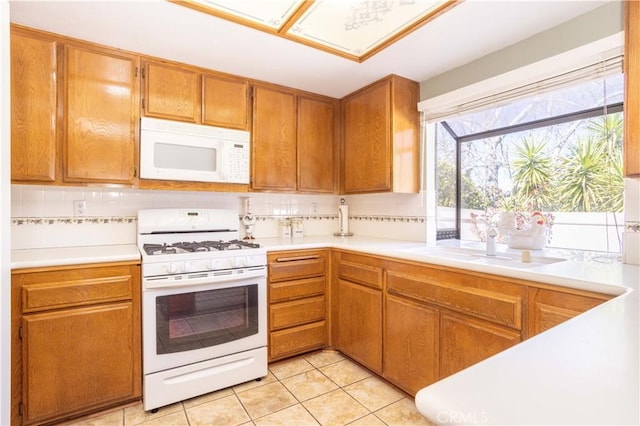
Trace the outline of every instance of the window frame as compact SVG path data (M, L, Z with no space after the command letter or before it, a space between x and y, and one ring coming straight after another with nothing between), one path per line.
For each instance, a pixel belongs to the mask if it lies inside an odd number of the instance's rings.
M458 136L455 132L448 124L446 120L439 121L435 125L441 125L444 129L455 141L456 173L456 197L455 220L455 229L451 228L436 229L436 240L453 239L460 239L461 233L461 216L462 204L461 181L462 177L461 158L461 144L467 142L498 136L546 127L620 112L623 112L623 102L617 102L601 106L577 111L532 121L475 133L462 136ZM435 133L436 137L435 142L437 147L437 130Z

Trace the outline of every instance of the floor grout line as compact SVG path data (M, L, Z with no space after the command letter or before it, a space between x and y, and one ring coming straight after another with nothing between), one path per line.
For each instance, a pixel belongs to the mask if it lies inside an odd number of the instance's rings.
M244 414L249 420L240 424L252 424L254 425L262 419L299 405L310 417L319 424L323 425L320 419L305 405L317 398L327 395L332 392L340 391L364 410L365 413L354 419L352 419L345 425L349 425L371 415L383 425L388 425L377 413L405 399L414 400L410 395L383 379L373 372L347 357L341 354L336 352L342 358L322 365L316 365L309 361L309 359L325 352L334 352L336 351L320 351L309 354L307 354L276 362L269 366L267 376L261 380L263 382L242 390L238 389L242 384L232 386L211 393L222 392L229 388L229 393L212 399L205 399L201 402L187 407L186 401L179 402L182 414L188 425L195 424L193 419L189 419L189 410L207 404L233 396L240 406ZM278 383L286 393L293 397L293 403L284 407L279 408L274 411L261 415L255 418L252 417L247 406L239 395L245 392L249 392L274 383ZM365 406L365 401L370 401L366 403L371 405L371 399L365 399L361 401L355 396L348 392L346 388L372 378L376 378L386 386L398 392L399 399L392 401L372 410ZM305 374L312 373L319 373L318 378L322 377L322 381L326 380L331 384L336 386L336 388L316 394L309 398L302 400L295 394L293 388L289 389L283 382ZM327 367L334 366L343 362L350 368L354 366L364 370L368 375L351 382L347 383L343 386L337 383L335 379L343 373L336 372L333 379L327 374L321 370ZM82 424L83 419L97 418L101 415L120 410L122 426L133 426L133 424L127 424L126 408L131 407L137 407L137 404L133 403L118 409L114 409L106 410L102 413L95 413L84 418L77 419L71 422L65 422L64 425L74 426L78 426ZM301 370L285 377L280 378L273 372L276 371L283 377L296 369L295 365L289 372L284 368L280 371L278 366L289 362L293 363L301 360L304 361L312 367L308 370ZM158 417L150 417L144 416L135 424L145 423L143 424L165 425L161 419L181 411L176 406L176 410L167 413ZM96 420L92 425L107 425ZM273 377L272 381L267 380L269 375ZM362 385L361 390L366 388L367 385ZM374 405L382 401L378 400L373 405ZM302 365L301 369L307 368ZM191 398L196 400L200 397ZM373 394L375 398L375 390ZM317 362L319 364L323 362Z

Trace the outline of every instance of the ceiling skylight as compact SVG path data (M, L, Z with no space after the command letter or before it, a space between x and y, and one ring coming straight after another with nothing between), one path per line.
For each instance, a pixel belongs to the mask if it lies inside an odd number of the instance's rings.
M284 37L355 61L362 62L457 4L459 0L271 0L170 0L174 3L191 8L225 19Z

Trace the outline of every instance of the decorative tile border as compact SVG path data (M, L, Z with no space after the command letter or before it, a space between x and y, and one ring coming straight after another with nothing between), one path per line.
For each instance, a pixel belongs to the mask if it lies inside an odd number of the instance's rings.
M12 218L12 225L45 225L68 224L76 225L81 224L131 224L137 222L137 216L126 216L124 217L16 217ZM350 215L348 219L356 221L384 222L395 223L425 223L427 217L421 216L392 216L370 215ZM304 214L302 215L255 215L257 221L263 222L276 221L292 218L298 218L304 220L338 220L338 214L314 214L308 215ZM627 222L627 228L636 232L640 232L640 222Z
M56 225L63 224L67 225L90 224L128 224L137 223L137 217L26 217L22 218L18 217L14 217L12 220L12 224L17 226L24 225Z
M257 221L264 222L273 221L277 221L294 218L305 220L338 220L338 214L322 215L318 214L308 215L293 215L254 215ZM242 218L242 215L239 217Z
M636 233L640 232L640 221L634 221L636 222L628 221L625 224L625 230L627 230Z
M397 223L418 223L422 224L426 222L426 216L393 216L371 215L350 215L348 219L356 221L384 222ZM309 215L302 215L255 215L256 220L262 222L275 221L279 221L284 219L297 218L305 220L338 220L338 214L321 215L317 214Z
M393 216L371 215L354 215L349 217L350 220L361 221L383 222L400 223L417 223L422 224L426 222L426 216Z

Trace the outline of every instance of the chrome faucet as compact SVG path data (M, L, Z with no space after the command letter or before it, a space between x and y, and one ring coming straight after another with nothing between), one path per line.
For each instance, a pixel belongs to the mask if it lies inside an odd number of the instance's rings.
M496 256L496 237L498 236L498 232L494 224L489 224L487 229L486 238L486 256Z

